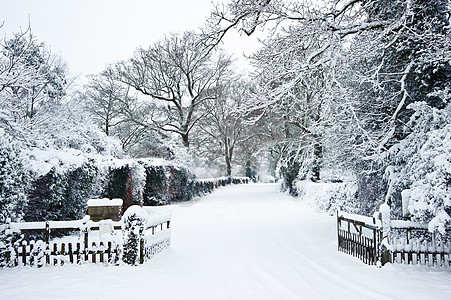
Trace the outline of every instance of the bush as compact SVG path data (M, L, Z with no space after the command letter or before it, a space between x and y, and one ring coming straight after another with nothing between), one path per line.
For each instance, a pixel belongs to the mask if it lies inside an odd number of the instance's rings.
M194 177L189 171L183 168L170 167L169 170L170 177L169 179L168 188L169 202L179 202L188 201L192 199L194 191L194 185L192 184Z
M168 179L166 175L166 167L161 165L160 166L152 165L145 166L146 172L146 180L144 189L143 194L143 204L146 206L154 206L166 204L169 202L168 189Z
M19 149L13 144L12 144L5 132L0 128L0 223L5 223L7 219L11 219L14 221L18 221L22 219L23 214L23 210L27 202L27 198L25 192L27 184L27 175L23 167L23 163L19 156Z
M58 173L54 167L45 175L37 178L31 184L31 188L28 192L28 204L25 210L24 220L28 222L31 221L57 220L73 220L80 219L86 214L86 203L90 196L97 171L96 167L90 162L74 169L70 168L60 173Z
M122 259L124 263L131 265L137 265L142 262L144 257L143 253L144 242L142 238L145 227L147 220L147 212L142 208L136 205L135 205L128 208L123 217L123 223L122 227L123 237L123 254Z
M341 210L352 213L359 213L359 201L357 198L357 184L353 182L333 183L319 183L308 181L300 181L295 184L300 197L310 205L319 211L334 214L337 210Z

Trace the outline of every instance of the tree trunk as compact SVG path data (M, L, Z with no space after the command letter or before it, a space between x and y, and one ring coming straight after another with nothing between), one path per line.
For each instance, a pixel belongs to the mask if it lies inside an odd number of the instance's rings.
M189 148L189 134L187 133L183 133L185 134L181 134L182 139L183 143L183 145L187 148Z
M314 157L312 169L312 175L311 180L315 182L320 181L320 173L322 161L322 157L323 149L322 145L319 141L314 144L314 146L313 153Z
M230 171L232 171L231 168L232 170L231 164L231 160L229 156L227 155L225 156L226 166L226 176L229 177L230 177L232 172Z

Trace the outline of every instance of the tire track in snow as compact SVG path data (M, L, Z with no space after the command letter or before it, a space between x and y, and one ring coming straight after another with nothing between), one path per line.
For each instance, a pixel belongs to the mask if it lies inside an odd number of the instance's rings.
M309 258L312 253L304 253L295 247L280 236L279 232L276 232L272 227L265 224L267 230L272 232L271 237L277 241L277 243L281 248L281 252L285 253L285 259L290 258L297 258L297 264L302 266L302 270L291 265L299 275L301 277L311 283L312 283L312 287L327 299L330 299L330 294L325 293L324 285L318 287L318 280L313 281L308 277L313 277L313 273L322 281L328 282L327 289L333 289L337 291L341 290L345 287L349 292L349 294L357 298L364 299L395 299L388 295L380 292L374 289L369 289L368 287L359 285L347 279L319 263L316 259ZM311 241L312 236L305 236L300 229L298 236L293 235L293 237L299 238L307 242ZM334 287L330 286L331 283ZM306 267L308 271L305 270Z
M261 210L257 217L252 217L253 225L246 222L245 235L235 236L237 248L237 258L250 276L255 278L260 286L273 298L286 299L299 299L299 288L293 286L293 281L298 280L299 284L312 296L328 299L335 294L330 290L336 290L351 296L358 295L362 298L371 299L394 299L387 295L353 282L334 272L309 257L312 253L305 253L294 247L292 242L286 239L286 234L282 236L283 230L287 230L287 223L298 225L302 228L312 224L302 224L302 222L294 222L293 218L300 217L304 221L302 214L293 213L293 210L303 208L298 205L292 205L293 200L278 193L275 197L278 201L266 201L251 194L244 194L238 205L235 206L235 216L242 216L244 211L246 216ZM275 245L275 255L279 254L277 265L284 268L282 274L278 274L273 265L263 262L261 255L256 247L249 244L245 246L242 242L247 237L254 240L257 236L260 247ZM288 235L289 239L297 238L306 242L310 242L316 237L305 234L301 229ZM271 214L273 206L281 206L286 212L282 219L278 218L280 212L276 213L273 219ZM235 232L243 232L243 228L239 229L244 220L235 218ZM287 271L295 278L286 283L286 275ZM321 245L326 247L329 245Z

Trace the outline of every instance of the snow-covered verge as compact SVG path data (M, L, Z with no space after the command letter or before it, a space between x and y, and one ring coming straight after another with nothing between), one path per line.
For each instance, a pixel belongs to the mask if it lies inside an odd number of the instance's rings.
M297 181L296 186L297 192L300 198L319 212L327 212L333 214L335 214L337 210L345 211L351 213L359 213L359 208L356 200L357 194L357 184L354 182L341 182L337 183L325 182Z
M13 300L26 299L169 299L380 299L448 299L451 294L451 272L446 269L399 265L387 265L381 268L366 265L357 259L337 251L336 228L336 217L314 212L303 200L279 193L276 185L251 184L230 186L198 200L172 205L172 229L171 248L138 267L127 266L107 267L96 265L68 266L36 269L22 268L0 270L0 298Z

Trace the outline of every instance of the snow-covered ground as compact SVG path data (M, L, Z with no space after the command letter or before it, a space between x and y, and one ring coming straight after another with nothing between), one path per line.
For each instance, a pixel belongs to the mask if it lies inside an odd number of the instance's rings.
M335 217L315 213L301 200L279 193L275 184L250 184L222 188L201 199L172 207L172 244L169 249L153 258L145 264L137 267L124 266L110 267L92 265L53 267L40 269L22 268L0 270L0 299L214 299L418 299L451 299L451 270L413 266L391 265L380 268L365 265L357 259L337 251Z

